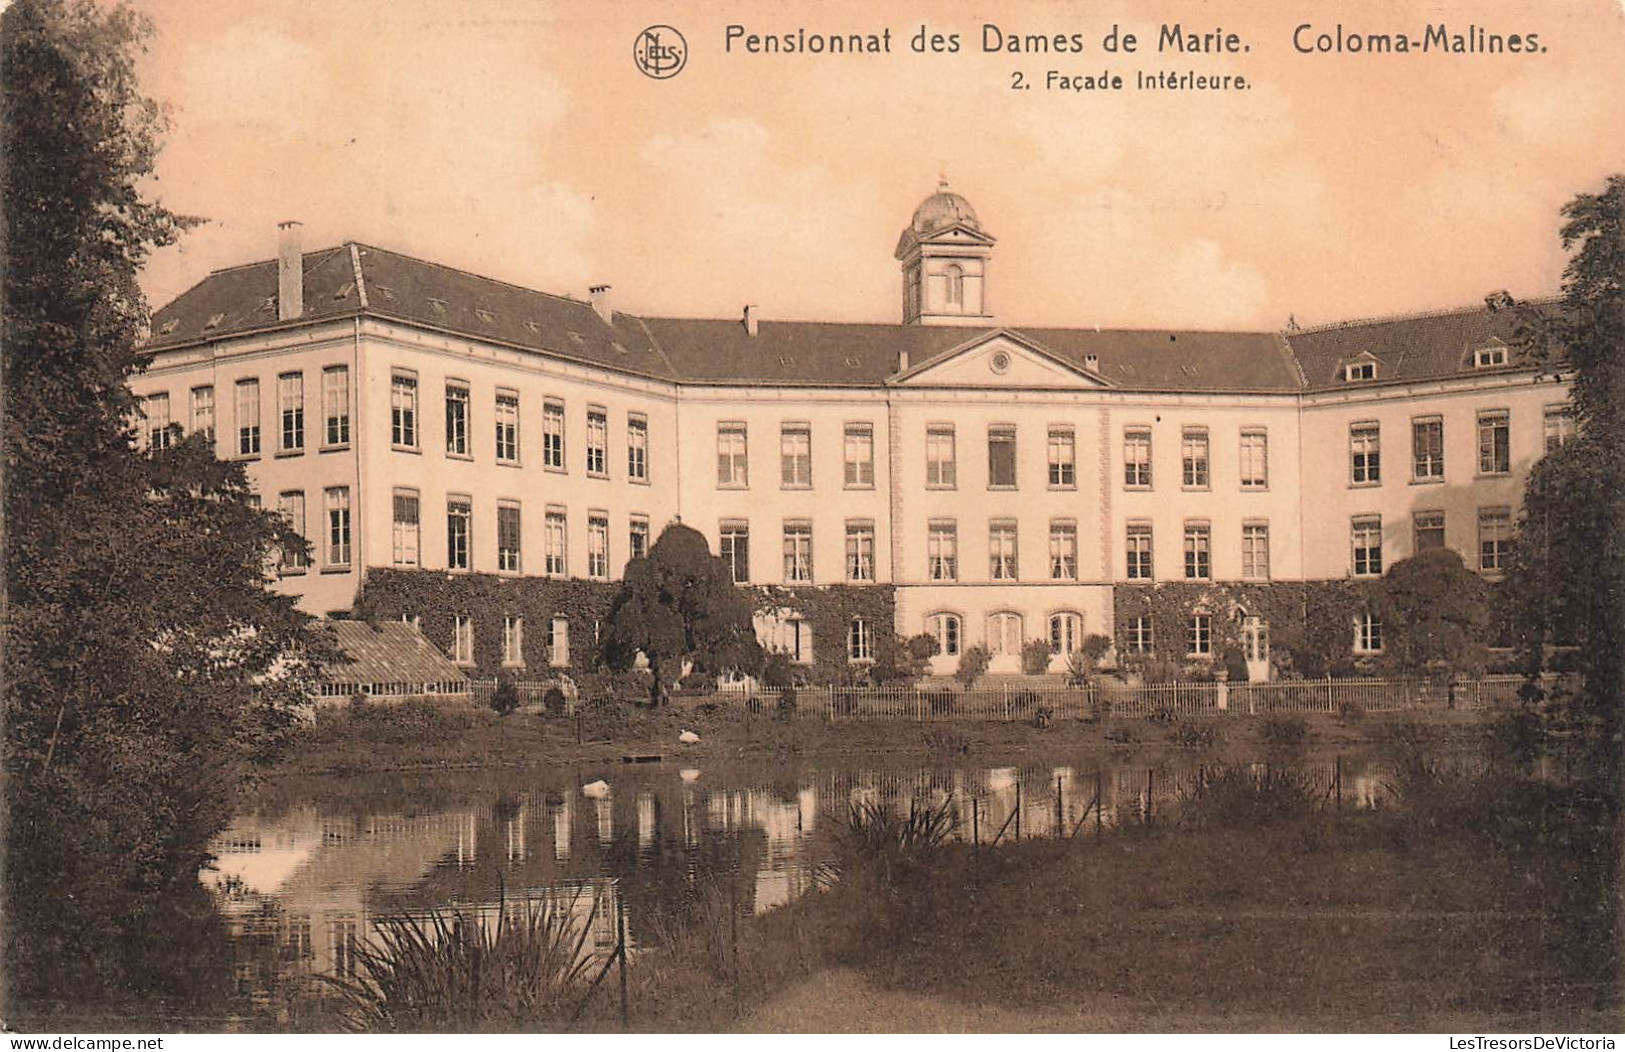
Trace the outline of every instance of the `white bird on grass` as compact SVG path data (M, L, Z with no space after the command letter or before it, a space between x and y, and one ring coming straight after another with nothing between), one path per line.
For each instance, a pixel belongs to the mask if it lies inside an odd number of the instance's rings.
M678 738L679 742L685 744L694 744L700 742L701 739L699 735L691 730L684 729L680 734Z
M610 790L609 784L601 779L583 785L581 791L584 796L594 799L601 799L609 796Z

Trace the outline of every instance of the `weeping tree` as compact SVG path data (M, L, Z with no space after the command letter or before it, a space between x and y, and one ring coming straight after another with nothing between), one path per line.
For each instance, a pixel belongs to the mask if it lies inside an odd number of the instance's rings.
M723 560L711 554L705 538L692 528L675 524L665 529L644 557L629 562L610 612L602 646L605 663L614 670L631 669L641 653L653 675L652 700L657 705L663 701L668 686L680 676L686 663L695 671L708 674L739 673L755 675L763 668L764 652L755 637L752 621L753 608L745 592L735 586Z
M8 991L14 999L66 991L77 1001L107 990L159 985L196 970L169 965L158 955L188 945L176 929L179 914L207 915L196 877L251 771L275 751L293 708L305 697L306 660L328 654L290 601L268 590L267 565L277 548L306 543L274 516L257 510L241 467L218 462L207 439L166 431L134 441L144 421L127 381L148 363L140 348L148 314L136 277L150 250L174 242L192 222L143 196L162 129L161 111L137 86L133 59L148 28L132 11L87 0L18 0L0 15L0 186L9 251L4 280L5 625L3 690L7 803L5 890Z

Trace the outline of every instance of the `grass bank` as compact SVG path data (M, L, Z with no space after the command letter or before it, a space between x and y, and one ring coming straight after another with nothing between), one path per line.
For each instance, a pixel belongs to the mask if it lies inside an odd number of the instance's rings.
M1162 723L1139 719L1057 721L1041 728L1031 723L947 719L926 721L782 719L729 706L678 705L658 710L622 705L589 707L579 718L523 712L505 716L472 707L410 702L402 704L323 708L312 723L297 730L275 774L312 775L618 761L627 753L658 754L670 759L769 758L778 755L940 757L971 756L984 760L1089 750L1124 751L1145 748L1171 748L1225 755L1257 754L1259 749L1303 745L1339 747L1407 740L1423 735L1436 744L1475 743L1483 737L1484 714L1457 710L1433 710L1352 718L1321 714L1293 717L1227 716ZM681 746L677 736L686 729L700 734L699 743Z

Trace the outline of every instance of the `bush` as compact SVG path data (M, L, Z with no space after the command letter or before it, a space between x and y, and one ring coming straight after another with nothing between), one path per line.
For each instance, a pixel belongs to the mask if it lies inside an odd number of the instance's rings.
M780 650L773 650L766 655L761 675L761 682L763 686L774 689L788 688L794 686L795 666L788 654Z
M1047 641L1035 638L1024 643L1021 652L1022 668L1024 673L1030 675L1039 675L1047 672L1049 662L1054 652Z
M717 678L715 674L692 671L678 679L677 687L678 691L686 694L699 695L709 695L717 692Z
M961 734L942 730L935 730L924 733L923 738L923 743L928 751L935 753L948 753L962 754L970 752L970 744L968 738Z
M789 718L794 716L797 710L798 704L797 692L793 686L786 685L780 690L777 703L777 714L782 718Z
M544 709L549 715L556 716L565 714L567 707L567 699L562 689L557 686L552 686L544 693L543 702Z
M979 644L964 649L961 654L958 668L954 676L964 689L969 690L986 671L991 661L991 654L986 647Z
M1343 723L1357 723L1363 720L1366 714L1365 708L1356 702L1346 700L1339 703L1336 710L1336 718Z
M520 704L520 700L517 688L511 679L505 678L499 681L493 693L490 704L492 709L500 716L506 717L516 711Z
M1198 724L1186 723L1176 727L1170 735L1169 741L1178 747L1188 749L1211 749L1222 740L1222 733L1219 727L1211 723Z
M593 960L587 946L598 911L597 899L584 922L574 919L574 901L559 903L531 900L512 905L500 899L494 923L473 907L435 908L424 918L403 914L379 918L376 938L357 945L353 952L358 966L354 978L319 977L341 995L340 1018L347 1029L359 1032L462 1032L564 1028L585 992Z
M1319 795L1309 780L1300 773L1274 768L1254 769L1248 766L1227 766L1205 774L1191 791L1181 794L1179 819L1182 824L1197 827L1255 828L1269 823L1311 814L1319 805Z
M1045 705L1038 705L1034 712L1032 721L1033 726L1039 729L1047 728L1054 721L1055 715L1054 709Z
M1309 736L1309 728L1307 722L1302 716L1292 715L1272 715L1265 717L1260 727L1259 736L1261 743L1270 746L1289 747L1303 745Z
M1132 726L1125 724L1120 724L1113 727L1108 728L1104 734L1105 740L1112 743L1125 745L1137 743L1138 735Z

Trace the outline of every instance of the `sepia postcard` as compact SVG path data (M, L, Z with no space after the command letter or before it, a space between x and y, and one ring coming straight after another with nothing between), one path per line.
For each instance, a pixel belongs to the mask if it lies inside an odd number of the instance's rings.
M128 0L13 0L4 7L6 898L3 1026L45 1048L157 1048L241 1034L1169 1034L1391 1034L1448 1049L1613 1049L1625 1015L1620 792L1625 390L1625 4L1618 0L819 0Z

